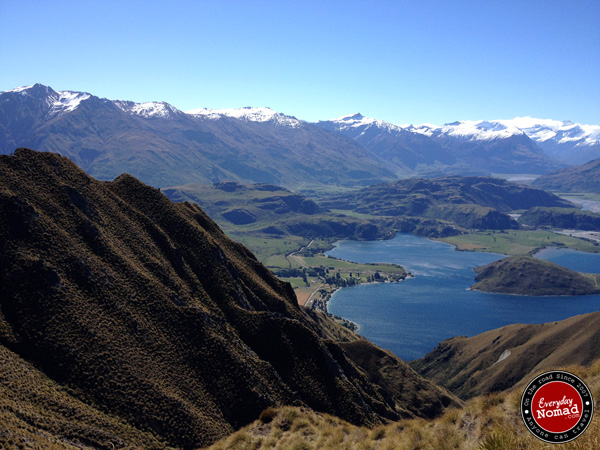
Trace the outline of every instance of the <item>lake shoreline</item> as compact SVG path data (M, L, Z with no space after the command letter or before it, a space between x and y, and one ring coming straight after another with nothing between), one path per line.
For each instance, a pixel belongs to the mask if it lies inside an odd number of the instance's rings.
M450 244L408 234L399 233L394 240L373 242L351 241L338 242L336 247L328 253L332 256L362 263L384 261L401 265L415 276L411 283L363 283L355 289L344 289L335 291L335 301L328 303L328 311L360 325L360 334L383 348L390 350L403 359L408 361L422 357L445 339L457 336L471 336L513 323L537 323L552 322L588 312L600 310L600 295L560 296L529 296L494 293L468 289L475 282L473 268L501 259L505 255L476 252L459 252ZM568 256L577 257L581 254L576 252ZM600 257L598 254L584 254L588 256Z

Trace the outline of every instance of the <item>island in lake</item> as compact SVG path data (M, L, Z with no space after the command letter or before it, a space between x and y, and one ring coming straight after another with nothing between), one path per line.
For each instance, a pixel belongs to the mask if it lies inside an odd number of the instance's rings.
M544 295L587 295L600 293L599 275L576 272L551 262L538 259L531 256L511 256L474 269L477 274L475 278L476 282L470 288L487 292L510 294L539 296Z

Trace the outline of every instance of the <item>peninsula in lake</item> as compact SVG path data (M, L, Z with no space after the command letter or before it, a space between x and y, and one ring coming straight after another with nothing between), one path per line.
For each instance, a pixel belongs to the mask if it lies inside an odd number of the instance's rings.
M529 256L511 256L474 269L477 274L475 278L476 282L471 288L488 292L523 295L588 295L600 293L599 275L579 273L558 265L549 261L542 260Z

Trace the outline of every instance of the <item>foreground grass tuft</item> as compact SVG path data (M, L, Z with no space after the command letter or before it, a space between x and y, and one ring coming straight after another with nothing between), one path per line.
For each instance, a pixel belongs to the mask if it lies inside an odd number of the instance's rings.
M277 409L269 409L267 416L272 416L268 422L260 420L213 445L210 450L274 449L279 450L295 449L352 450L390 450L401 449L446 450L544 450L555 447L537 439L526 430L521 418L519 408L522 388L517 388L507 393L496 393L473 398L461 409L451 409L436 420L408 419L371 429L351 425L335 417L315 412L306 408L285 407ZM587 431L575 441L560 445L560 450L583 450L600 448L600 416L596 414ZM565 369L586 381L595 399L600 398L600 359L588 367L571 366Z

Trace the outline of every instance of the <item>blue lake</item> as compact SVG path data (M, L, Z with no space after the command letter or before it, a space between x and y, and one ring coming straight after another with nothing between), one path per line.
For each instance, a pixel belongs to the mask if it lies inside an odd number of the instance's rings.
M342 241L326 254L342 259L364 263L398 263L416 276L402 282L362 285L341 289L334 294L329 303L329 311L360 324L359 333L383 348L390 350L403 359L410 360L422 357L443 340L455 336L472 336L488 330L514 323L542 323L560 320L579 314L600 310L600 295L587 296L535 297L493 294L467 290L475 282L473 268L501 259L505 255L471 252L458 252L451 245L407 234L398 234L394 239L386 241ZM600 254L590 254L568 250L549 249L536 256L578 271L600 273Z

